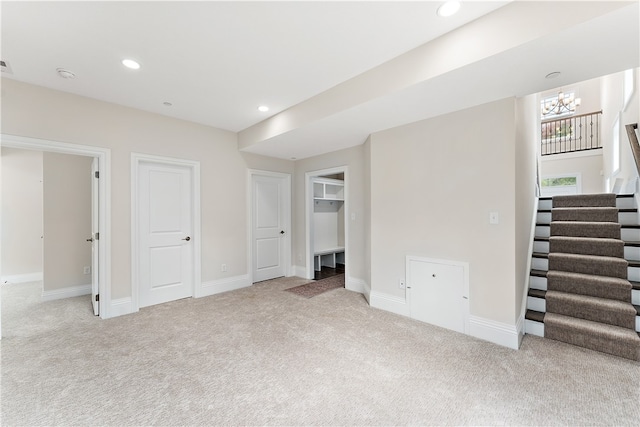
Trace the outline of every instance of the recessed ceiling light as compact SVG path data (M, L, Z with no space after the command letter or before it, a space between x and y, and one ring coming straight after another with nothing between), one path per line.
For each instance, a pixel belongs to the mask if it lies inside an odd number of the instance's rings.
M261 112L265 112L269 111L269 107L265 105L262 105L256 108Z
M559 71L555 71L550 73L545 76L546 79L552 79L558 77L561 73Z
M125 59L121 61L123 62L122 63L125 67L136 70L140 68L140 64L134 60L130 59Z
M447 1L438 8L437 13L439 16L444 17L448 17L454 15L459 10L461 5L459 1Z
M72 72L68 70L61 68L57 68L57 70L56 70L59 76L66 79L71 79L75 78L75 74Z

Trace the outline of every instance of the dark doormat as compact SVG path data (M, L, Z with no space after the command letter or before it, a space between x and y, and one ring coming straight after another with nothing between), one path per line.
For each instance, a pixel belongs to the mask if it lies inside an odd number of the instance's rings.
M335 276L290 288L284 290L306 298L310 298L333 289L345 287L345 274L341 274Z

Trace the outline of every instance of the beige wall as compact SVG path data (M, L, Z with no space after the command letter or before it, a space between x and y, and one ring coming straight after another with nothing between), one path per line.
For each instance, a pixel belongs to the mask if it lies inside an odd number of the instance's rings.
M91 166L92 158L88 157L45 152L43 156L43 165L44 195L43 199L44 223L44 265L43 288L45 292L64 288L91 284L91 275L83 272L84 266L91 266L91 244L85 240L91 237Z
M582 193L599 193L604 191L602 171L603 171L603 159L602 150L591 150L586 152L562 154L541 157L541 177L555 176L570 173L580 173L582 188Z
M344 218L348 225L348 232L346 236L348 252L348 261L346 267L349 278L363 280L366 276L365 272L364 233L364 216L367 209L364 204L364 156L363 145L326 154L296 161L293 188L293 198L294 238L292 259L299 268L306 268L305 251L306 220L305 209L305 173L342 166L348 166L348 174L344 177L348 188L348 198L346 202L349 216L355 213L355 220Z
M252 168L291 173L292 162L280 161L259 156L243 154L238 151L236 134L210 127L43 88L3 78L2 85L2 132L8 134L102 147L111 149L112 239L112 298L116 299L131 296L130 177L131 153L135 152L201 161L202 274L203 282L247 274L247 169ZM228 272L220 272L221 263L227 264Z
M405 277L405 256L410 254L433 258L468 262L470 278L470 314L513 325L516 317L515 292L515 178L515 99L506 99L499 101L373 134L371 140L371 290L404 300L404 290L398 288L398 280ZM501 222L497 225L488 224L491 211L499 212Z
M26 274L41 274L43 270L43 245L42 241L43 227L43 185L42 181L43 157L41 152L3 147L1 151L2 173L1 177L2 205L2 235L1 239L2 251L1 274L3 278Z
M532 233L535 206L536 186L536 169L537 147L539 139L539 121L534 119L539 115L539 103L537 94L517 99L516 106L516 136L515 159L515 255L516 274L515 278L516 284L515 293L516 321L525 314L526 306L526 295L528 291L528 280L530 272L530 255L532 247Z

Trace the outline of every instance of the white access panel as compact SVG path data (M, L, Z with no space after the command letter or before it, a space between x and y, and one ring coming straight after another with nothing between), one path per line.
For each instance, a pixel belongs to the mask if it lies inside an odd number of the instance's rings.
M440 260L411 256L407 256L406 260L407 288L407 297L411 318L462 333L468 333L469 302L468 297L469 291L468 264L463 262Z

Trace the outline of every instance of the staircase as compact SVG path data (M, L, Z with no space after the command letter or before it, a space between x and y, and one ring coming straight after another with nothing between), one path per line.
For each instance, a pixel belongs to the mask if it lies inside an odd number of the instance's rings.
M558 196L551 198L540 198L539 203L525 322L527 333L556 340L633 360L640 361L640 223L633 195L596 194L592 195Z

